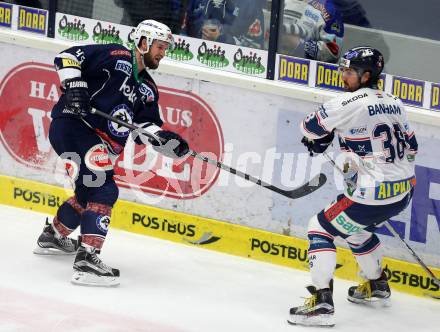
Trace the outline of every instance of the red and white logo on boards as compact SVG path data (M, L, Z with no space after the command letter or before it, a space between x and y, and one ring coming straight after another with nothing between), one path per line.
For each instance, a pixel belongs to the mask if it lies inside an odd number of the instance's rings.
M51 65L36 63L23 63L11 70L0 84L0 101L2 108L0 115L0 138L10 155L21 164L38 169L53 169L52 160L49 164L49 156L53 152L48 137L48 131L50 123L50 111L61 95L58 75ZM153 150L151 146L141 146L129 141L123 153L115 162L115 179L119 186L136 189L145 192L182 199L189 199L200 196L210 188L218 177L219 169L192 157L175 160L162 156ZM160 96L160 111L164 124L163 129L175 131L189 142L190 148L213 159L222 160L224 143L222 131L218 120L210 106L198 96L190 92L159 86ZM90 156L98 165L104 161L104 167L108 167L110 160L96 160L95 156Z
M116 181L121 187L138 188L145 192L183 199L188 199L200 196L208 190L218 177L219 169L213 166L192 157L173 160L159 154L150 146L143 146L132 144L128 144L115 166ZM164 122L163 129L176 132L188 142L191 149L207 156L212 159L222 160L224 143L222 131L218 120L213 111L206 102L196 95L190 92L164 87L159 87L160 96L159 105L161 117Z
M36 63L24 63L10 70L0 84L0 103L1 107L0 120L0 139L11 156L22 164L36 168L46 168L46 162L52 150L48 137L48 130L50 123L50 111L61 95L58 76L52 66Z

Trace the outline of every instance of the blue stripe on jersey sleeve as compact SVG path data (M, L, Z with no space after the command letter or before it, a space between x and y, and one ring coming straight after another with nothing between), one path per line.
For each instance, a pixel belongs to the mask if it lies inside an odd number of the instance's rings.
M315 113L311 113L303 122L303 126L306 131L311 133L319 137L322 137L327 135L331 133L325 129L325 127L320 124L320 120L318 115Z

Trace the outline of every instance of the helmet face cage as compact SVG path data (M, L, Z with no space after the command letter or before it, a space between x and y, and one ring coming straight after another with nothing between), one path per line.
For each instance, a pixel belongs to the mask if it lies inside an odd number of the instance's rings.
M344 54L340 60L339 65L340 68L353 68L359 74L360 78L364 72L370 72L371 78L367 85L370 86L376 86L380 75L382 71L384 66L384 62L383 55L377 50L371 47L363 46L350 49Z
M161 23L154 20L143 20L136 28L134 34L134 40L136 48L143 54L148 52L154 40L158 40L166 42L172 47L174 46L174 39L171 31L169 27ZM147 42L147 50L142 52L139 48L139 44L143 36L145 37Z

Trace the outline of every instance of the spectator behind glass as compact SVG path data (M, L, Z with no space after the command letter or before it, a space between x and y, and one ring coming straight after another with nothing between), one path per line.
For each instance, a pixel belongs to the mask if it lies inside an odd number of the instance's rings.
M190 0L186 15L183 33L191 37L254 48L263 48L264 40L264 27L263 8L266 4L266 0Z
M335 6L341 14L343 19L343 23L350 24L365 27L372 27L366 15L366 11L362 6L357 0L332 0Z
M320 61L336 63L340 56L344 33L344 28L341 14L337 10L331 0L285 0L284 12L280 34L279 53L291 55Z
M2 2L4 2L18 5L36 8L48 9L48 4L46 3L44 4L44 8L41 1L37 0L2 0Z
M93 6L94 0L74 0L76 1L68 0L58 0L57 9L58 12L78 16L89 18L92 18L93 14Z
M114 0L116 5L124 9L124 13L121 22L121 24L132 26L136 26L142 21L146 19L152 19L161 22L169 27L174 34L179 34L184 14L184 9L186 6L187 0L148 0L144 1L138 0Z

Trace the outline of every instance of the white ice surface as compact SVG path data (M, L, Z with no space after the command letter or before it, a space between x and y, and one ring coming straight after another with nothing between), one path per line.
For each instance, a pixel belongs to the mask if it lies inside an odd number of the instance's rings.
M1 259L0 276L0 331L17 332L43 331L48 332L81 331L137 331L170 332L197 331L202 332L233 331L323 331L323 329L288 325L286 320L289 307L304 303L301 297L306 295L305 285L310 281L308 273L188 246L111 229L101 256L106 264L121 269L121 285L116 288L99 288L75 286L70 283L73 256L44 257L33 255L32 250L43 227L45 215L15 208L0 206L0 255ZM393 307L381 309L367 307L349 303L345 297L347 289L352 283L336 279L335 294L336 325L333 331L440 331L440 301L416 297L396 292L392 296Z

